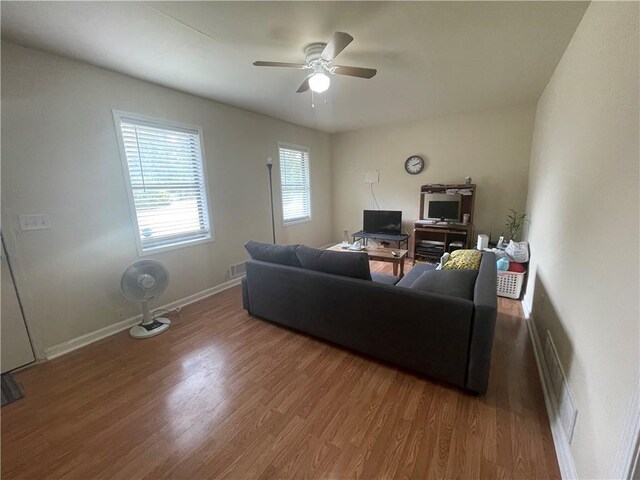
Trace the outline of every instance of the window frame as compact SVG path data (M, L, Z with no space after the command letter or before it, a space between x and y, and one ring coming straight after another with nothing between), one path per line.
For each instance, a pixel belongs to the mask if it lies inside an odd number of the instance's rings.
M198 245L215 241L215 237L212 218L206 157L204 147L203 128L198 126L140 114L113 109L112 111L117 138L126 192L129 206L130 218L133 228L138 256L147 256L159 253ZM121 125L123 119L158 128L197 132L200 144L200 153L202 164L202 171L204 187L202 203L206 208L205 220L208 228L208 236L199 238L182 240L166 245L144 248L142 242L129 168Z
M278 154L277 156L278 160L278 172L279 176L278 180L280 195L280 202L282 223L282 227L287 227L311 222L313 218L312 213L313 211L312 202L311 160L310 148L306 146L285 142L277 142ZM308 217L300 219L288 221L284 219L284 207L282 193L283 193L282 186L282 168L280 154L280 149L282 148L306 152L308 165L308 174L309 210Z

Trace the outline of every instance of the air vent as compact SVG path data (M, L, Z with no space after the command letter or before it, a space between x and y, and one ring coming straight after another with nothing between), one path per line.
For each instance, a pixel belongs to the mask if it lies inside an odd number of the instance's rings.
M246 271L246 266L245 261L241 263L235 264L230 266L229 269L229 273L231 279L236 278L245 275Z
M555 398L558 416L561 423L566 433L569 443L571 443L577 416L577 410L563 369L560 363L552 337L548 329L544 347L544 356L551 379L551 383L552 393Z

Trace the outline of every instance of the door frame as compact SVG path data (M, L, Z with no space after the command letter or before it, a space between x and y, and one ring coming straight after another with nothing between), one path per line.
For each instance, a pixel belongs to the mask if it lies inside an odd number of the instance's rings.
M625 420L625 424L621 439L617 457L614 462L611 478L618 478L627 480L631 480L640 467L640 378L637 378L632 399Z
M0 248L4 248L4 252L17 296L30 344L36 362L47 359L42 348L33 333L33 330L29 320L30 316L28 306L29 294L28 289L24 288L25 282L22 281L25 277L18 261L17 260L18 256L15 250L15 239L11 231L7 232L0 227ZM25 365L32 365L33 362Z

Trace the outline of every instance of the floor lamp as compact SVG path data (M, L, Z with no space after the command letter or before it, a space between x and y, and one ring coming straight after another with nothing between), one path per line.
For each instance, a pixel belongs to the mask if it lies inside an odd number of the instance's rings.
M269 187L270 197L271 213L272 229L272 233L273 243L276 244L275 229L274 209L273 200L272 177L272 169L273 165L272 158L268 156L267 161L267 165L269 177Z

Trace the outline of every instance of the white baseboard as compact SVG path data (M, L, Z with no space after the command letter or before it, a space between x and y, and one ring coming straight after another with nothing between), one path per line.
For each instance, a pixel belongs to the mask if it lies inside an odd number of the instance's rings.
M45 349L45 357L47 361L95 342L120 332L128 329L141 321L142 315L140 314L84 335L80 336L68 341ZM243 277L239 277L218 285L159 307L153 309L173 310L179 307L183 307L200 300L233 287L240 284Z
M626 417L625 428L622 435L617 457L614 462L613 470L611 478L628 479L633 478L634 472L640 467L639 463L640 441L640 379L637 379L633 397Z
M552 433L553 441L559 465L561 475L564 480L577 479L577 472L567 436L561 423L558 406L559 402L554 393L551 381L551 377L544 359L544 352L537 331L532 313L532 307L526 297L522 302L523 311L525 315L539 374Z
M528 321L532 316L532 306L529 302L525 294L521 303L525 317Z

